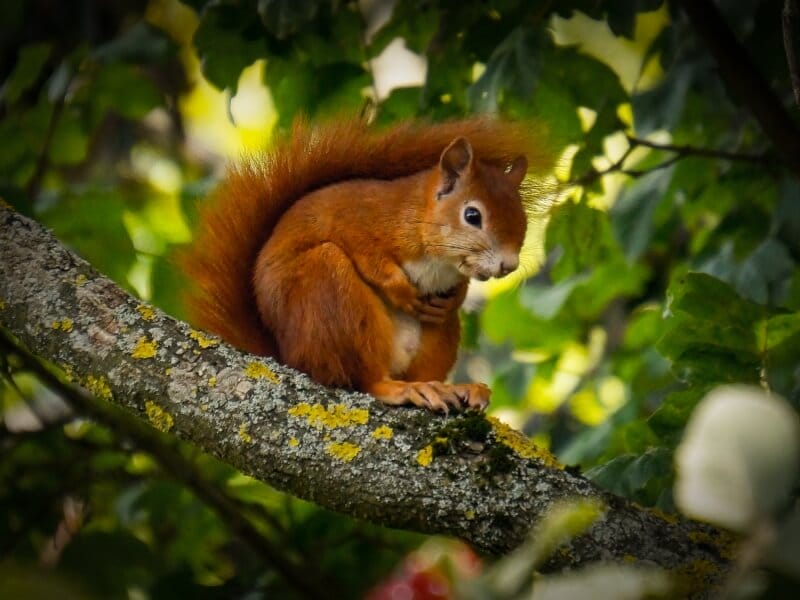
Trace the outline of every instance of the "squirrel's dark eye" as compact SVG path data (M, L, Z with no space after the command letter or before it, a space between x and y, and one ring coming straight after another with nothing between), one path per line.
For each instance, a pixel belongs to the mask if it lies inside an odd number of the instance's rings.
M465 222L475 227L480 228L482 224L482 217L481 213L477 208L473 207L466 207L463 214Z

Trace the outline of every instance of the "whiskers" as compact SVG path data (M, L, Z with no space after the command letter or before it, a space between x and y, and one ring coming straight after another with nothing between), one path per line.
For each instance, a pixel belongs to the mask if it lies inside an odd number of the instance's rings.
M426 252L428 249L444 251L449 251L448 254L455 255L459 255L463 254L468 255L480 254L488 252L492 252L492 248L488 244L474 240L460 240L457 238L452 238L446 242L436 243L430 242L425 244Z

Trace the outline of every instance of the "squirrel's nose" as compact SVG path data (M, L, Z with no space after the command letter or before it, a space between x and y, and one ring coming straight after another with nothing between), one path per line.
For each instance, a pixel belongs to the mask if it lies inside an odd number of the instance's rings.
M516 269L518 265L518 261L505 260L500 263L499 273L501 277L506 275L510 273Z

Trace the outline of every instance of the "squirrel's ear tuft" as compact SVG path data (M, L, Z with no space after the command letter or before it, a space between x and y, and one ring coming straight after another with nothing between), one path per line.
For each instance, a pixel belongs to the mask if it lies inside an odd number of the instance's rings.
M453 189L458 179L462 177L471 165L473 154L472 148L468 141L463 137L459 137L449 144L442 153L440 160L440 170L441 182L436 196L440 197L449 194Z
M520 185L526 173L528 166L528 161L524 155L519 155L509 164L505 171L505 175L516 188Z

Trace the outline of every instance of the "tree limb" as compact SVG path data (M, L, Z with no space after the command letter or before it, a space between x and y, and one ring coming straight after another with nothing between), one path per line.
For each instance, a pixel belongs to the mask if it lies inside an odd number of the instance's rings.
M782 16L782 27L785 51L792 88L796 104L800 107L800 62L794 43L794 39L798 32L798 20L800 17L797 0L785 0Z
M730 560L720 533L709 527L644 509L602 491L586 479L561 468L552 457L503 424L474 414L444 417L416 409L388 408L366 395L324 388L285 366L238 351L133 298L57 242L44 227L0 205L0 324L32 353L49 361L100 399L121 406L157 428L187 440L244 472L280 489L334 510L387 526L460 537L486 553L503 553L515 547L556 502L580 496L602 501L608 510L586 535L576 538L546 565L549 570L601 560L642 561L693 576L704 585L722 578Z

